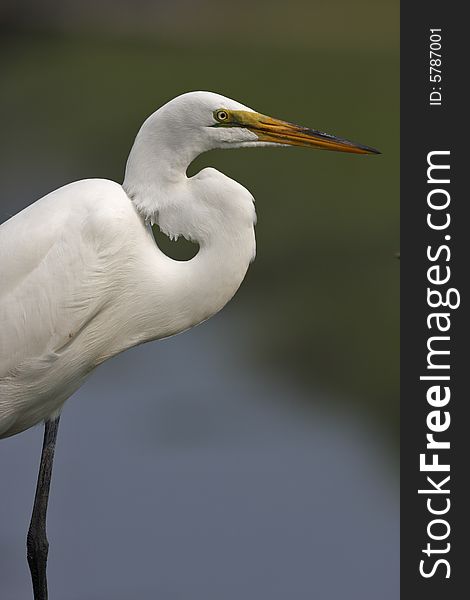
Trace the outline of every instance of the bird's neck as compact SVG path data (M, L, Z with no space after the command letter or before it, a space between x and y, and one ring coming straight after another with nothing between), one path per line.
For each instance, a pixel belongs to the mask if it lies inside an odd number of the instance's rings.
M191 179L186 176L186 168L194 157L191 153L179 154L170 161L163 155L156 160L149 156L139 144L137 140L129 158L123 187L133 202L144 221L157 223L161 230L171 238L176 238L181 235L199 244L200 249L196 256L188 261L174 261L155 248L155 260L149 261L145 275L147 283L147 293L155 300L153 306L144 313L139 327L140 342L172 335L200 323L220 310L232 297L238 289L255 254L255 242L254 227L256 215L251 194L239 184L213 169L205 169Z
M162 152L149 153L146 142L138 137L135 142L128 159L123 187L129 197L135 205L137 210L147 223L153 224L157 223L159 211L163 210L167 205L172 203L171 189L186 179L185 173L191 161L190 156L173 155L171 160Z
M219 221L220 229L219 235L213 235L200 241L200 248L195 257L187 261L175 261L161 252L149 235L149 243L152 247L152 252L136 274L140 287L145 291L140 295L143 311L139 310L140 302L132 301L135 308L133 318L140 320L132 330L131 345L170 336L190 328L213 316L227 304L237 291L255 254L254 222L250 224L242 221L237 228L233 222L229 228ZM138 332L137 338L133 333Z
M157 111L144 123L137 135L127 161L123 187L127 194L131 198L139 213L147 222L152 224L158 222L158 214L168 205L174 204L175 197L174 193L175 187L187 179L186 174L188 167L197 156L207 148L195 148L191 143L178 143L167 130L164 122L159 121Z
M231 237L222 236L201 247L197 255L190 261L177 263L172 270L172 278L173 284L171 289L167 289L170 322L173 322L171 334L180 332L200 323L211 317L224 307L232 298L239 288L254 257L255 240L253 227Z

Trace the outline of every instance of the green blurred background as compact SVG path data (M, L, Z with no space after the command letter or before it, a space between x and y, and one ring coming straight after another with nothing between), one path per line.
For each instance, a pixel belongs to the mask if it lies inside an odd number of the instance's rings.
M94 0L5 0L0 4L2 89L0 111L2 125L0 222L51 190L76 179L102 177L122 181L128 152L143 119L166 101L188 90L210 90L229 96L261 112L380 148L382 156L359 156L302 149L243 149L205 154L193 163L191 173L209 164L240 182L254 194L258 216L257 257L236 297L225 310L202 328L121 358L68 403L61 426L63 443L55 473L57 506L49 518L58 547L74 501L87 517L84 533L93 521L93 508L116 483L104 476L119 449L106 461L106 449L120 438L109 434L108 412L115 401L125 421L126 445L145 455L137 440L149 440L148 463L157 465L155 506L135 509L135 496L121 510L155 514L161 536L163 501L158 488L167 467L158 468L158 457L169 457L168 473L179 473L173 456L187 447L189 460L179 481L218 481L227 494L227 511L244 505L237 494L250 490L253 521L238 516L249 527L248 545L257 548L258 539L275 549L277 543L255 526L280 491L266 482L259 488L249 479L250 465L263 457L258 482L270 473L288 492L290 475L299 466L299 483L291 486L293 498L309 498L308 480L319 486L303 510L296 506L297 521L280 508L268 525L290 556L273 560L269 568L284 574L287 591L266 589L270 575L247 589L232 587L236 598L305 598L315 589L323 600L345 597L332 591L335 575L325 576L331 566L345 573L344 591L350 599L397 598L397 540L389 536L398 528L397 493L399 354L399 80L399 20L397 0L296 0L286 1L210 0ZM12 472L6 504L5 555L10 557L1 580L11 578L9 599L24 598L26 571L11 575L21 560L22 523L26 527L41 433L32 431L4 443L5 473ZM347 535L358 551L394 565L375 567L378 588L366 582L374 577L364 564L364 572L332 542L330 557L319 530L321 520L331 532L340 515L358 527ZM365 454L385 476L387 492L379 498L380 483L362 467L349 467L342 441L350 434L366 447ZM51 560L52 578L63 586L60 598L121 598L117 591L74 595L68 583L71 559L60 565ZM125 388L138 377L149 378L138 360L155 358L152 408L142 404L149 388ZM182 565L189 583L193 562L211 556L207 530L200 539L189 527L188 535L203 548ZM97 482L98 495L85 508L82 487L72 499L71 483L81 477ZM190 594L195 598L232 598L228 590L199 582ZM145 416L127 412L127 399L107 398L112 380ZM102 549L103 582L106 560L112 560L114 571L127 552L118 552L116 547ZM174 258L192 250L159 237L158 242ZM182 492L193 524L198 495L191 488ZM317 571L306 564L304 575L318 574L310 587L300 575L302 559L316 563ZM172 582L159 598L188 598ZM259 392L239 391L237 382L250 381L254 372ZM328 478L351 479L341 492L328 489ZM148 475L136 460L127 471L136 473L135 487ZM242 423L253 422L254 447L245 440ZM80 552L80 521L74 539L62 543ZM102 456L103 470L93 476L87 466ZM201 523L220 532L230 519L217 524L200 516ZM224 539L216 544L213 561L232 543ZM95 526L94 551L99 556L99 540L108 537ZM292 417L308 429L281 428ZM226 451L232 425L238 450ZM207 457L197 464L198 448L208 443ZM364 585L349 586L348 567ZM165 372L180 367L173 381L163 382ZM247 569L239 572L237 583L250 581ZM235 491L230 483L237 473L244 476ZM170 507L165 520L184 518ZM327 454L319 468L307 460ZM230 392L242 413L231 413ZM293 531L308 537L297 548ZM114 494L115 512L123 492L121 488ZM139 579L127 562L132 586ZM212 369L214 349L223 359ZM217 455L221 460L213 475L210 465ZM287 542L273 523L286 527ZM270 551L261 545L258 556L270 556ZM155 597L151 586L139 597ZM135 539L140 548L145 536L142 530ZM355 502L362 504L361 518L354 511ZM381 539L371 543L368 528ZM234 561L250 553L244 546ZM373 519L380 514L389 529ZM61 482L61 461L68 476ZM95 414L95 430L86 416ZM101 409L89 402L99 396ZM210 357L200 366L197 355ZM171 546L175 524L166 541ZM311 515L314 530L308 534Z

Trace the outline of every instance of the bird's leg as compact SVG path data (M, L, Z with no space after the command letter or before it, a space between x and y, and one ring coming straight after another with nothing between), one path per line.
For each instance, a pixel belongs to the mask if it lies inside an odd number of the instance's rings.
M46 534L46 519L54 453L60 417L45 422L44 437L39 472L31 520L27 538L27 558L31 574L34 594L34 600L47 600L48 596L46 570L48 551L49 546Z

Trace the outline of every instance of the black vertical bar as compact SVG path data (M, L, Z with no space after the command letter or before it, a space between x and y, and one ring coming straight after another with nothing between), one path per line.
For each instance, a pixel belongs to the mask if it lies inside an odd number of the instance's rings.
M466 97L469 70L464 61L469 56L467 24L462 3L430 0L401 3L401 209L402 213L401 278L402 343L401 364L401 600L460 599L470 594L467 579L470 575L468 541L470 510L470 441L469 394L466 377L470 370L470 350L468 341L470 258L470 238L469 223L470 195L466 187L470 169L467 165L469 126L469 109ZM443 299L450 289L450 304L455 305L460 294L460 306L456 308L441 306L433 308L428 303L428 288L441 292ZM432 406L427 398L429 387L438 385L441 394L448 385L451 396L447 405ZM450 152L433 156L432 161L451 168L431 171L431 179L450 179L450 183L430 183L427 176L428 154L434 151ZM430 463L436 453L439 464L450 464L450 471L420 471L420 454L426 454L425 462ZM433 336L450 337L430 342L433 349L450 350L450 354L435 355L431 357L435 369L428 368L428 341ZM427 434L433 434L433 439L450 443L450 449L427 449ZM441 48L436 44L432 47L431 29L441 30ZM449 207L440 210L428 206L428 194L433 190L430 203L444 205L449 194ZM428 213L434 225L443 225L449 213L450 225L443 229L434 229L427 223ZM450 376L450 381L420 380L420 376ZM450 323L448 331L439 331L434 313L446 314L438 320L442 328ZM451 420L449 428L435 432L428 426L445 428L447 411ZM449 273L451 278L445 283L431 283L428 278L443 280ZM429 55L433 48L441 57ZM432 515L430 508L435 511L449 511ZM430 301L439 303L435 293ZM441 64L429 61L440 58ZM419 495L418 489L429 491Z

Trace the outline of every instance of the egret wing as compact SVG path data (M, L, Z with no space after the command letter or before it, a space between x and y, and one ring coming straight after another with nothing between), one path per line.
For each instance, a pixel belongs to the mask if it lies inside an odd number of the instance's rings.
M118 206L124 193L120 185L104 180L85 180L62 187L39 200L0 226L0 379L27 360L44 356L64 346L81 327L95 314L106 301L106 258L113 249L104 247L106 236L103 226L106 218L102 211L108 210L116 195Z

